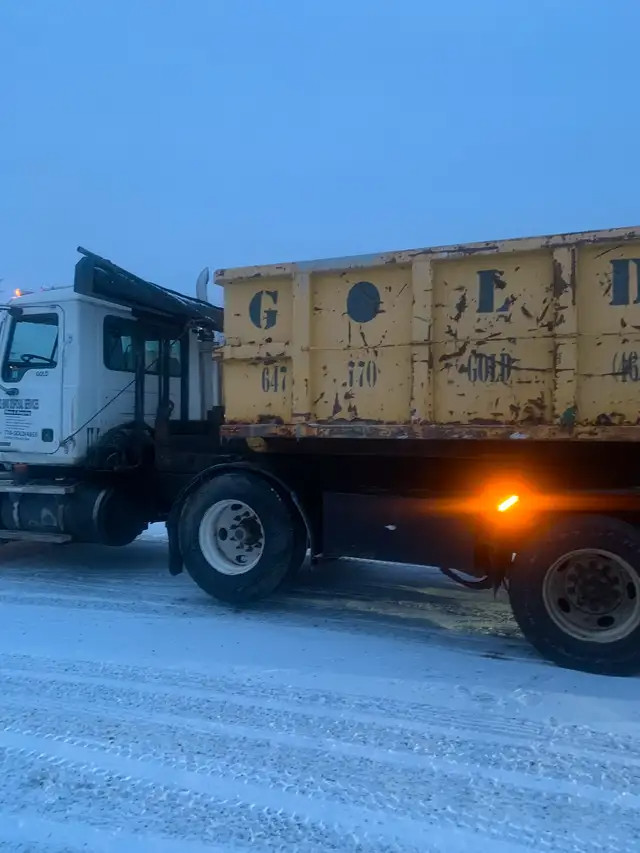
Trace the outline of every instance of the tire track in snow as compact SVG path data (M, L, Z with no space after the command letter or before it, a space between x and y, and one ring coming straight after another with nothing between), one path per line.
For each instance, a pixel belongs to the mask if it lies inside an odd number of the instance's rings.
M339 851L343 853L387 853L392 851L466 853L480 843L496 852L513 853L524 848L579 853L595 853L605 848L610 853L628 853L637 837L634 810L588 810L589 824L580 823L581 831L589 830L588 838L576 839L570 824L556 819L568 806L576 821L587 815L586 805L573 802L558 803L558 810L549 810L547 802L539 805L552 828L542 831L537 823L527 827L527 817L539 821L540 814L523 813L524 799L517 810L498 817L466 811L468 806L481 807L493 798L493 790L466 801L467 791L443 792L442 797L455 793L456 800L428 803L420 820L409 820L389 809L382 811L366 810L349 801L339 803L267 787L268 781L258 773L238 784L232 779L185 772L153 761L141 763L104 753L96 757L68 744L49 744L51 752L15 747L0 747L0 773L18 787L22 801L30 808L46 808L48 816L59 817L74 804L71 814L92 826L100 826L114 814L132 830L139 831L141 823L147 830L237 846L259 843L261 850ZM210 835L203 819L207 814L216 827L216 835ZM20 775L29 785L37 791L20 789Z
M391 819L389 815L357 814L354 809L348 809L350 821L328 820L331 810L298 797L297 808L289 813L278 803L280 797L249 782L244 785L245 799L227 791L225 780L211 786L205 777L196 778L196 774L183 773L146 765L152 779L135 776L140 767L120 758L101 756L102 764L20 748L0 747L0 777L20 794L21 806L44 813L52 820L69 816L97 828L112 828L114 814L129 831L203 842L232 850L238 847L266 850L289 850L307 853L365 853L428 853L442 849L429 844L428 833L434 825L413 826ZM417 846L408 838L408 833L419 839ZM4 811L11 814L10 804Z
M103 612L113 612L138 615L175 616L183 615L189 618L210 618L215 610L216 605L205 600L200 602L196 601L181 602L167 596L156 596L155 602L153 596L144 595L148 600L135 600L115 598L107 594L103 598L94 590L92 595L82 596L53 594L44 592L40 594L15 595L0 593L0 604L15 606L69 608L76 610L93 610Z
M0 853L88 853L174 853L250 853L249 848L215 846L194 841L171 839L157 835L152 836L130 833L120 825L106 829L100 829L79 823L66 817L61 822L44 818L34 812L21 811L10 815L0 810L0 827L6 840L0 842Z
M372 774L385 772L384 784L378 786L378 792L388 784L402 789L411 782L411 775L429 770L430 761L450 764L453 772L475 766L481 776L494 772L523 775L524 780L554 779L561 783L579 784L608 793L635 794L640 788L640 764L621 754L616 761L604 761L594 753L581 756L551 748L544 743L514 744L493 738L455 733L422 732L341 718L328 724L311 716L290 721L283 734L272 715L265 721L259 708L254 709L254 718L231 723L217 720L163 716L157 712L125 713L123 707L94 709L84 706L80 716L75 706L49 705L49 709L28 708L28 699L15 704L0 700L2 711L0 731L65 741L75 738L88 748L110 748L115 744L128 744L132 724L136 732L135 742L127 747L119 746L123 755L140 759L161 754L172 743L171 753L185 769L212 772L222 761L230 766L238 763L237 756L248 750L257 758L268 762L276 758L285 766L291 749L295 749L307 765L325 762L327 778L358 779L362 767ZM371 794L366 784L362 785L362 796ZM209 754L217 756L215 763L204 759ZM389 796L395 798L398 792L389 790Z
M77 847L73 848L65 845L64 847L51 845L50 843L30 842L20 842L0 841L0 853L82 853L81 848Z
M394 730L366 729L360 721L353 729L348 718L328 720L323 728L318 718L273 711L237 705L227 699L230 716L221 721L232 730L203 736L183 724L173 730L164 723L151 727L139 720L110 721L113 743L100 734L101 722L94 721L92 739L71 734L59 708L50 707L49 722L27 731L14 724L23 739L32 739L44 753L64 746L91 753L91 761L102 765L106 756L134 764L142 777L161 760L167 780L176 770L203 778L217 778L238 792L247 778L265 790L278 790L284 803L293 795L312 802L325 802L328 811L349 807L420 821L423 816L462 830L471 831L463 816L467 810L475 816L474 829L486 836L556 850L593 851L606 842L605 850L627 850L637 831L636 798L632 796L627 809L613 802L597 802L584 788L553 793L538 784L545 777L540 767L492 770L485 765L491 761L491 743L478 750L467 744L458 766L428 752L404 762L397 749L391 752L387 739ZM169 699L174 715L184 714L175 696L108 688L107 695L96 685L41 682L37 688L27 679L22 688L40 701L55 699L57 687L78 708L74 709L80 728L82 710L109 696L109 713L135 712L143 719L158 712L159 701ZM637 789L638 769L626 768L626 776L608 777L605 783L621 785L613 794L627 791L624 779ZM211 719L212 703L205 701L190 711L204 721ZM590 834L590 841L577 843L571 833L576 822ZM289 742L281 745L273 741L274 734L289 734ZM244 737L232 728L254 729L251 737ZM67 734L46 737L51 725ZM346 754L344 749L355 745L361 754ZM503 744L492 744L500 761ZM365 758L365 750L375 751L375 759ZM554 830L540 832L540 825L546 823ZM602 831L607 826L616 828L614 835ZM398 745L408 753L411 742ZM129 733L122 744L122 725ZM450 743L439 741L448 751L451 756ZM344 729L347 733L356 743L345 740ZM11 728L1 737L11 739ZM451 803L462 804L456 813Z
M474 659L490 647L490 636L502 631L496 618L479 630L475 610L466 600L449 611L447 602L400 605L401 611L416 610L410 618L388 619L384 608L397 594L385 589L386 602L364 602L365 615L343 603L357 594L306 589L240 614L218 606L197 591L144 568L98 580L97 570L75 585L70 568L50 576L49 557L38 574L38 587L10 575L2 593L21 607L14 631L16 649L33 650L28 635L23 643L20 632L34 630L37 622L72 620L82 610L83 654L97 659L71 662L28 655L0 655L0 841L0 853L78 853L82 849L103 853L98 839L108 842L115 826L127 825L128 837L103 849L139 853L217 853L247 850L356 853L468 853L473 850L579 853L625 853L640 848L638 812L640 739L613 735L587 728L529 719L524 702L542 699L562 682L542 675L541 692L519 697L500 680L493 687L462 688L472 670L459 652ZM200 630L199 616L218 621L210 639L264 623L265 636L280 626L317 624L343 648L350 641L336 633L392 635L400 653L423 643L453 649L461 670L435 672L426 664L424 692L411 682L362 674L353 682L326 669L306 672L302 657L299 672L247 666L225 671L221 662L203 663L209 674L162 668L161 656L147 657L152 666L103 665L104 644L91 642L85 623L125 632L139 614L153 616L140 634L150 649L152 638L176 628L176 643L192 640L185 616ZM428 617L441 609L470 619L448 632ZM501 657L531 658L521 641L500 642ZM56 833L34 829L30 816L49 812ZM527 669L512 685L533 682ZM77 847L63 833L75 825ZM143 656L134 648L126 657L137 661ZM9 825L26 824L9 836Z
M379 724L387 728L393 721L405 732L421 732L425 725L430 729L439 728L469 736L473 734L497 738L504 737L519 742L561 745L564 752L607 754L612 758L640 760L640 738L601 732L581 726L553 725L513 716L501 716L493 711L456 709L453 718L451 710L426 703L311 688L302 688L279 681L296 677L288 672L278 673L279 682L274 685L245 672L236 677L114 664L101 664L89 661L66 661L19 655L0 655L0 671L6 672L3 681L9 686L12 678L17 690L24 679L45 684L50 681L60 684L93 685L138 691L148 688L161 688L164 704L178 691L177 701L189 702L187 692L207 703L206 710L210 712L226 702L242 704L243 700L275 710L302 711L315 717L335 717L336 709L345 712L356 721ZM450 681L450 676L429 672L430 681ZM26 683L25 694L41 690L39 685Z

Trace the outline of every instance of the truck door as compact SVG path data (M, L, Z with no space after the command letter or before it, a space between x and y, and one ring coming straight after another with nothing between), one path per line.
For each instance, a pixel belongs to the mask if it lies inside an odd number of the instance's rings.
M142 353L145 365L144 400L145 423L154 426L159 399L159 340L164 339L172 342L180 336L178 332L157 327L138 320L109 315L104 318L103 331L103 364L106 369L102 386L102 405L106 405L105 416L109 421L102 426L108 428L133 421L135 413L135 366L138 353ZM181 407L182 343L179 339L171 345L169 394L173 407L172 418L180 417Z
M50 305L45 308L41 306L11 311L5 322L4 347L0 372L0 450L16 452L54 454L62 439L62 409L63 371L61 345L64 338L64 315L60 306Z
M181 408L182 342L179 338L179 333L170 329L147 326L144 333L145 389L145 419L149 423L155 423L160 394L160 367L161 339L169 348L169 400L173 406L171 415L173 419L181 417ZM152 413L152 421L147 420L147 412Z

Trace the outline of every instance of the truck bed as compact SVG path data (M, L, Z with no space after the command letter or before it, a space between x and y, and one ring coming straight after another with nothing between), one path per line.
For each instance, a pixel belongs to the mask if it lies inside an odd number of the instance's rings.
M330 260L219 270L215 280L225 288L224 396L226 409L225 436L281 437L451 439L635 440L640 437L640 227L411 250Z

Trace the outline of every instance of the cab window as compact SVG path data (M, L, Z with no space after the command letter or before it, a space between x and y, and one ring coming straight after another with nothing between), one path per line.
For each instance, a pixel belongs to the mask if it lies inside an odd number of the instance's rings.
M103 358L105 366L110 370L135 373L134 332L134 322L114 317L106 317L103 326Z
M104 356L104 363L107 369L131 373L135 372L135 345L136 335L144 337L144 350L145 372L152 375L158 375L159 368L160 337L154 330L137 324L133 321L113 316L107 316L104 321L103 332ZM169 359L170 377L181 377L180 341L176 340L171 342Z
M159 373L160 343L158 339L145 339L145 362L146 372L155 375ZM171 341L169 356L169 375L173 377L180 377L181 373L180 350L180 341Z
M19 382L27 371L37 369L44 370L56 368L58 361L58 315L53 313L23 315L13 319L2 367L2 378L4 382Z

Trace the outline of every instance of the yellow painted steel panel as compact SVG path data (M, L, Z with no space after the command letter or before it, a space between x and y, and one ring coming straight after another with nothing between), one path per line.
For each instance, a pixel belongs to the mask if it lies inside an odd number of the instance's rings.
M339 349L314 353L312 379L312 411L318 420L355 420L401 422L407 420L411 393L411 367L410 350L408 346L383 348Z
M608 333L621 333L634 325L640 326L640 295L638 269L640 262L640 242L630 244L598 245L580 247L578 252L576 297L580 318L580 336Z
M434 263L434 321L433 325L434 415L436 422L449 423L543 423L551 417L553 380L553 350L549 328L554 319L553 300L553 259L550 251L534 253L492 256L491 263L480 263L477 257Z
M268 343L275 341L284 343L290 340L292 325L292 279L280 278L243 282L225 289L225 335L227 342L233 345L244 344Z
M434 362L436 366L435 391L435 421L441 423L485 423L536 424L548 422L551 418L553 383L553 345L551 339L513 338L484 341L468 339L460 342L434 344Z
M250 423L291 422L291 390L293 379L289 355L293 308L291 278L276 278L253 282L243 282L225 290L225 340L223 367L223 390L227 419Z
M289 423L291 418L291 364L289 359L255 359L235 360L225 361L224 369L225 373L224 390L227 420L251 423Z
M400 268L379 268L363 271L347 271L331 274L312 275L312 315L311 344L314 349L343 349L347 347L370 347L378 349L385 347L405 346L409 343L412 311L411 268L407 266ZM366 287L371 282L376 289Z
M435 262L434 340L441 341L456 339L482 340L514 338L525 339L548 333L548 324L553 318L549 313L553 295L553 259L550 250L534 253L493 256L485 260L475 257Z
M224 383L228 434L390 437L640 439L640 229L615 230L416 250L323 261L219 271L216 280L225 287Z
M640 423L640 334L640 282L638 273L640 266L640 241L630 244L582 247L578 254L576 298L580 332L578 340L579 389L577 405L580 421L598 426L634 424ZM580 286L582 282L590 282L590 288Z
M579 340L579 358L580 370L577 409L581 422L598 426L636 424L640 423L640 333L634 331L629 334L606 334L585 336Z
M409 341L412 309L411 270L407 268L381 268L371 271L364 277L357 271L312 276L311 297L311 410L315 418L399 422L407 421L411 394L411 373Z

